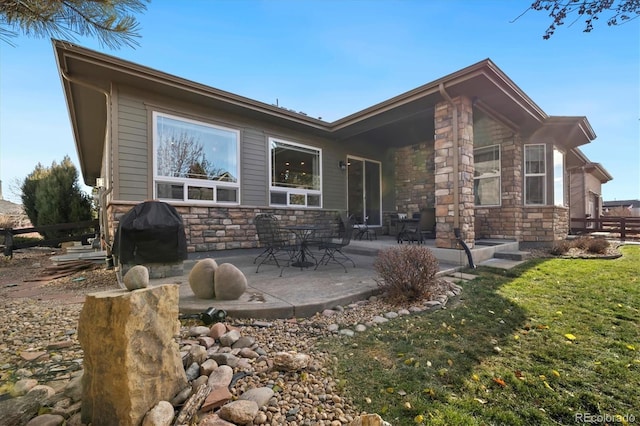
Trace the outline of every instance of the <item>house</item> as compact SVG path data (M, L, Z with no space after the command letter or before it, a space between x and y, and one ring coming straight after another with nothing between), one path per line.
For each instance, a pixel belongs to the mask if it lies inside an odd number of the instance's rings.
M614 216L640 217L640 200L626 200L604 201L603 204L603 211L605 215Z
M276 213L287 223L308 223L346 211L368 221L369 227L384 233L392 214L436 209L436 248L459 248L462 240L471 248L478 237L511 239L526 244L549 244L566 236L569 230L569 180L565 161L575 150L596 138L586 116L549 116L489 59L487 59L338 120L330 122L233 94L63 41L52 40L85 184L98 187L106 240L110 242L119 217L139 202L152 199L170 202L184 217L189 252L251 247L258 245L252 220L258 212Z
M570 210L571 228L580 229L593 227L593 223L587 223L583 219L599 219L603 212L602 185L614 178L609 173L601 164L590 161L578 147L569 152L566 158L566 165L569 175L569 204Z

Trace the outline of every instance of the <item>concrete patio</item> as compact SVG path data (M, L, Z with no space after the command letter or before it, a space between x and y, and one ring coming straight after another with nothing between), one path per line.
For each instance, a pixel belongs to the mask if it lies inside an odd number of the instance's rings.
M376 273L373 267L374 258L380 250L398 245L394 237L381 236L376 240L352 241L345 251L356 263L356 267L347 266L348 272L336 264L304 269L293 267L285 267L281 277L279 268L270 264L263 265L258 274L253 262L256 256L261 253L262 249L232 250L201 253L191 253L184 267L184 275L152 280L152 285L167 283L175 283L180 285L180 311L184 314L196 314L204 311L208 308L224 309L230 317L264 319L308 317L323 310L365 299L377 292ZM211 299L199 299L194 296L188 284L188 272L198 259L213 258L218 264L231 263L244 273L248 282L248 289L238 300L222 301ZM464 250L436 249L433 240L427 240L424 245L432 250L439 261L439 275L450 275L467 265L467 257ZM491 262L495 252L512 252L517 249L517 243L500 241L480 241L472 252L475 263ZM490 265L497 267L510 267L520 262L509 260L500 260L499 264Z

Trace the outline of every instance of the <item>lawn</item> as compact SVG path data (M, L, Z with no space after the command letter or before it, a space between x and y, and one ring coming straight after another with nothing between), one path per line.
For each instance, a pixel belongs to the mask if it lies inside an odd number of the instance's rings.
M601 424L628 424L640 421L640 246L621 247L623 256L614 260L574 259L536 259L508 272L489 268L478 268L474 273L480 277L465 284L462 297L449 303L447 309L399 318L345 340L331 339L322 343L337 357L336 374L346 393L362 411L377 413L394 425L549 425L582 423Z

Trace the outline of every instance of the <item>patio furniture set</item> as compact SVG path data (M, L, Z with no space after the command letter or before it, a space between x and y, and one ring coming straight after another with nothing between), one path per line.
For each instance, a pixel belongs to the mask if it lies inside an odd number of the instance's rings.
M350 262L355 267L353 260L343 252L343 248L349 245L354 234L355 219L351 217L341 217L334 223L295 225L282 225L277 217L271 214L258 214L254 220L260 245L265 250L254 259L254 264L259 261L256 270L256 274L264 263L272 263L279 267L281 277L284 267L290 266L308 268L315 265L315 269L322 265L333 263L339 264L348 272L345 265Z
M258 214L254 220L260 245L264 251L253 260L257 263L256 274L263 264L271 263L280 268L280 276L286 266L307 268L336 263L340 265L348 272L346 264L350 263L355 267L354 261L342 251L353 239L377 239L375 229L370 228L367 223L367 218L359 223L354 216L341 215L333 223L320 223L296 225L283 225L274 214ZM396 233L397 243L410 242L423 243L425 239L435 238L435 211L427 209L413 215L409 219L405 215L397 214L391 218L390 233Z

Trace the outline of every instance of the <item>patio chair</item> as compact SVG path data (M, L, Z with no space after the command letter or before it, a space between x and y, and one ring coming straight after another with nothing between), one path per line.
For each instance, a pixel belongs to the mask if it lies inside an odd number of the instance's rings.
M355 231L354 238L360 240L365 238L370 241L373 239L377 240L377 236L376 231L368 227L368 216L366 216L362 222L354 224Z
M315 269L322 264L327 265L331 262L338 263L348 272L345 263L352 262L354 269L356 265L351 258L344 254L343 249L350 244L354 231L355 218L353 216L349 216L346 223L344 223L344 229L342 237L332 237L319 244L319 249L324 252L321 258L318 262Z
M413 221L405 223L405 225L398 235L398 243L402 243L406 241L410 243L415 241L419 244L423 243L425 239L430 239L435 238L435 209L423 209L421 212L413 214Z
M254 219L254 224L256 228L260 246L264 248L263 252L254 259L254 265L259 259L260 261L256 269L257 274L261 265L272 262L280 269L280 276L282 276L284 266L288 266L295 256L297 247L290 243L290 239L282 231L279 224L279 220L272 214L259 214ZM279 264L284 261L287 262L282 266Z

